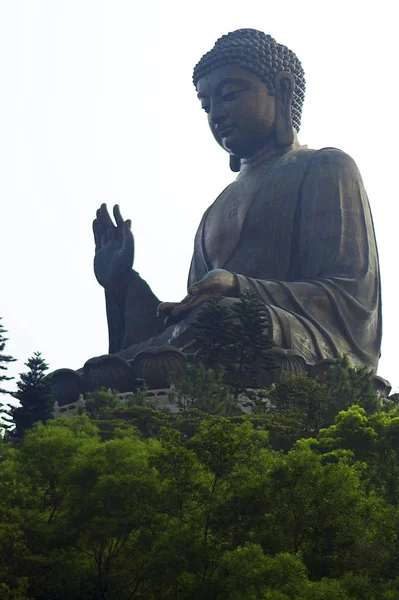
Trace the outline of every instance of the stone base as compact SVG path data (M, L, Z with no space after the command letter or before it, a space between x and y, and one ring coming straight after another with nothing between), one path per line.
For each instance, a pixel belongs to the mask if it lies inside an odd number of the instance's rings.
M180 412L179 408L174 404L170 402L170 388L164 388L162 389L156 389L148 390L146 394L147 404L149 407L171 413L176 413ZM53 415L55 419L60 418L71 418L85 411L86 400L82 394L77 401L60 406L56 400L54 407ZM117 393L120 399L122 405L127 403L130 397L134 395L134 390L121 393Z
M168 346L157 348L150 348L138 354L134 360L130 361L124 359L117 355L105 355L88 360L82 370L59 369L49 376L53 388L54 398L58 406L58 411L77 402L84 395L100 388L110 389L117 393L133 392L145 384L151 391L169 389L170 385L187 369L188 359L180 350ZM273 349L277 365L275 369L264 372L259 382L259 386L266 389L273 384L277 384L286 373L294 375L306 372L312 378L323 378L331 366L335 363L335 359L324 359L313 365L307 364L303 358L281 349ZM389 382L374 374L374 386L376 394L381 398L387 399L391 390Z
M171 392L173 395L173 388L153 389L147 390L146 395L146 406L154 409L163 411L170 414L178 414L182 412L176 403L170 401ZM64 417L69 419L84 412L86 401L82 394L77 401L61 406L55 401L53 415L55 419ZM237 404L243 413L251 413L251 408L248 396L242 393L238 397ZM126 404L135 393L133 390L128 392L118 393L121 405ZM270 401L266 398L263 399L265 405L271 406ZM256 392L256 390L249 390L249 392Z
M165 389L184 372L187 366L187 357L179 350L168 346L159 348L153 347L141 352L132 360L127 360L115 354L102 355L88 360L82 370L60 369L55 371L48 376L52 386L54 398L59 407L65 406L78 401L80 396L94 391L100 388L110 389L122 393L136 390L145 384L152 389Z

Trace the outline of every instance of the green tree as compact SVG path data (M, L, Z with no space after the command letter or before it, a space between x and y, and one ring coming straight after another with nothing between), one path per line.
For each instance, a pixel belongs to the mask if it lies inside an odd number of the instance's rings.
M232 386L235 396L249 388L262 387L264 373L276 369L277 361L270 351L274 344L268 333L270 325L270 320L265 307L254 290L247 290L240 296L240 302L233 304L231 308L233 318L232 335L232 343L226 350L225 366L226 370L226 378Z
M381 418L382 404L374 389L373 374L364 368L352 368L346 356L338 358L323 377L315 378L303 373L297 375L283 374L280 381L258 396L252 404L253 421L264 425L270 432L270 440L273 448L289 450L299 438L317 435L320 429L333 425L337 416L340 412L355 405L362 408L365 414L369 415L376 414Z
M200 363L195 365L190 365L186 372L176 381L170 393L170 400L178 406L180 410L184 411L194 408L209 414L221 415L226 416L239 413L240 411L237 405L237 400L233 397L230 386L225 382L224 375L224 370L220 367L216 369L207 368L204 364Z
M332 455L336 452L346 452L352 456L352 460L365 466L361 470L364 483L369 491L375 492L389 503L395 506L399 505L399 412L397 408L388 412L382 411L367 415L365 409L356 404L338 414L333 425L320 431L312 443L314 449L326 456Z
M268 403L256 407L258 414L264 414L265 426L269 429L272 448L288 450L293 447L294 443L300 438L316 435L320 428L328 424L326 421L327 413L331 399L329 391L326 384L310 377L306 374L291 375L287 374L267 393Z
M100 441L97 429L85 415L69 420L54 420L45 425L37 422L25 435L20 446L0 462L0 504L1 514L8 528L0 539L0 573L4 572L4 580L11 589L18 578L25 577L28 583L29 600L46 600L53 597L62 600L125 600L141 598L147 586L146 573L154 539L165 526L165 519L159 508L159 476L150 463L151 457L158 452L159 444L154 440L144 442L130 432L105 442ZM14 555L7 555L14 546Z
M199 359L205 366L224 370L224 382L230 387L235 398L249 388L262 387L265 372L275 369L277 365L276 359L270 351L274 344L268 333L270 324L268 314L264 306L253 290L246 290L240 297L238 301L226 306L220 296L210 300L200 312L194 326L196 330L195 338L200 344Z
M220 600L256 600L260 599L281 600L288 600L292 598L298 598L301 591L306 591L308 584L306 569L300 558L286 553L278 554L274 556L266 555L259 544L248 543L224 554L217 571L218 584L220 588Z
M4 352L6 343L9 339L3 336L7 331L4 328L0 322L0 370L3 372L7 370L9 363L14 362L16 359L9 355L2 353ZM3 381L8 381L14 378L3 373L0 373L0 386ZM0 393L10 393L1 387L0 387Z
M198 355L202 363L209 368L218 370L224 363L224 354L226 347L232 343L232 334L231 329L233 325L233 315L229 307L224 304L222 296L217 295L211 298L200 310L197 319L193 324L195 331L195 338L200 345L200 350Z
M330 416L329 422L333 422L334 417L338 412L356 404L364 408L369 415L381 409L381 400L377 395L374 388L374 376L368 367L352 367L346 354L338 358L331 366L322 380L324 380L330 392L329 412Z
M51 385L45 373L48 369L48 365L42 357L40 352L35 352L31 358L24 364L29 368L28 372L20 374L20 378L17 384L18 391L12 393L12 396L21 402L19 407L9 405L9 410L7 413L9 416L8 422L15 426L15 434L20 437L26 430L31 428L37 421L46 421L52 417L54 406L51 389Z
M87 405L93 419L86 415L34 424L17 446L0 442L0 598L15 600L243 600L398 600L399 579L398 512L399 469L399 410L369 412L357 405L339 413L333 424L319 430L320 423L331 418L323 413L328 397L326 384L302 377L283 384L273 401L280 401L279 417L291 444L285 451L272 449L271 411L223 417L191 408L172 415L144 406L139 394L121 405L117 396L102 391L94 393ZM292 416L294 431L291 435L288 415ZM297 397L299 416L292 413Z

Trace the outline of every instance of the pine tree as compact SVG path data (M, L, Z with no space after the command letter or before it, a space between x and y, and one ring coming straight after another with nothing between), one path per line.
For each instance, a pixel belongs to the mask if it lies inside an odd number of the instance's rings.
M199 354L201 362L207 367L213 369L220 367L223 363L224 350L232 341L231 329L233 324L233 316L231 310L222 303L223 297L219 295L211 298L204 306L199 313L196 322L192 323L195 330L195 339L202 346Z
M223 369L225 373L225 381L232 389L235 398L242 392L251 387L262 387L262 373L276 368L276 361L270 351L274 344L268 333L269 325L269 318L266 309L253 290L248 290L241 295L239 301L226 308L221 297L212 298L200 312L194 326L196 330L195 338L201 344L200 359L205 366L215 369Z
M0 371L6 371L9 363L14 362L16 359L9 355L3 353L5 348L5 344L9 340L2 335L7 332L3 327L0 322ZM0 374L0 386L2 381L8 381L13 379L13 377L4 374ZM10 393L1 387L0 387L0 393ZM0 319L1 322L1 316Z
M378 397L374 388L374 375L367 366L353 368L347 355L343 355L337 359L327 372L324 378L327 385L330 391L331 398L330 407L330 412L333 416L341 410L344 410L355 404L360 406L365 409L367 414L371 414L377 411L381 405L381 399Z
M15 434L21 435L38 421L46 421L52 417L54 402L52 398L51 385L45 374L49 366L42 357L40 352L35 352L31 358L25 364L29 370L27 373L20 373L20 379L17 383L18 392L12 392L13 397L19 400L21 406L16 407L9 405L8 415L10 416L9 422L12 421L15 426Z
M241 392L252 387L261 387L262 372L275 369L277 365L276 360L270 351L274 344L268 333L269 325L269 316L264 306L254 290L247 290L240 296L240 302L233 304L231 308L232 318L232 326L229 331L233 341L225 353L225 364L226 374L234 388L234 392L236 396Z

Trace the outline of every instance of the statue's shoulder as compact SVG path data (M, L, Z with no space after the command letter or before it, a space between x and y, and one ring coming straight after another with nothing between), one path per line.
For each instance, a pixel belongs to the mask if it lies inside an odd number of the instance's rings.
M319 149L311 149L306 146L301 146L293 151L292 158L300 161L306 164L310 168L315 169L319 168L324 170L329 169L346 172L350 171L358 174L358 168L353 158L343 151L334 147L326 147Z

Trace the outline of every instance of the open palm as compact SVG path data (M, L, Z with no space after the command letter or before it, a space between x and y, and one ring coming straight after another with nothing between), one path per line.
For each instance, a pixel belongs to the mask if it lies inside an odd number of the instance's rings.
M132 269L134 257L134 239L131 230L131 224L130 220L124 221L121 215L118 204L114 206L113 212L116 224L114 224L108 212L106 204L102 204L93 223L93 228L95 243L94 272L99 284L109 291L122 286L126 284L128 276Z

